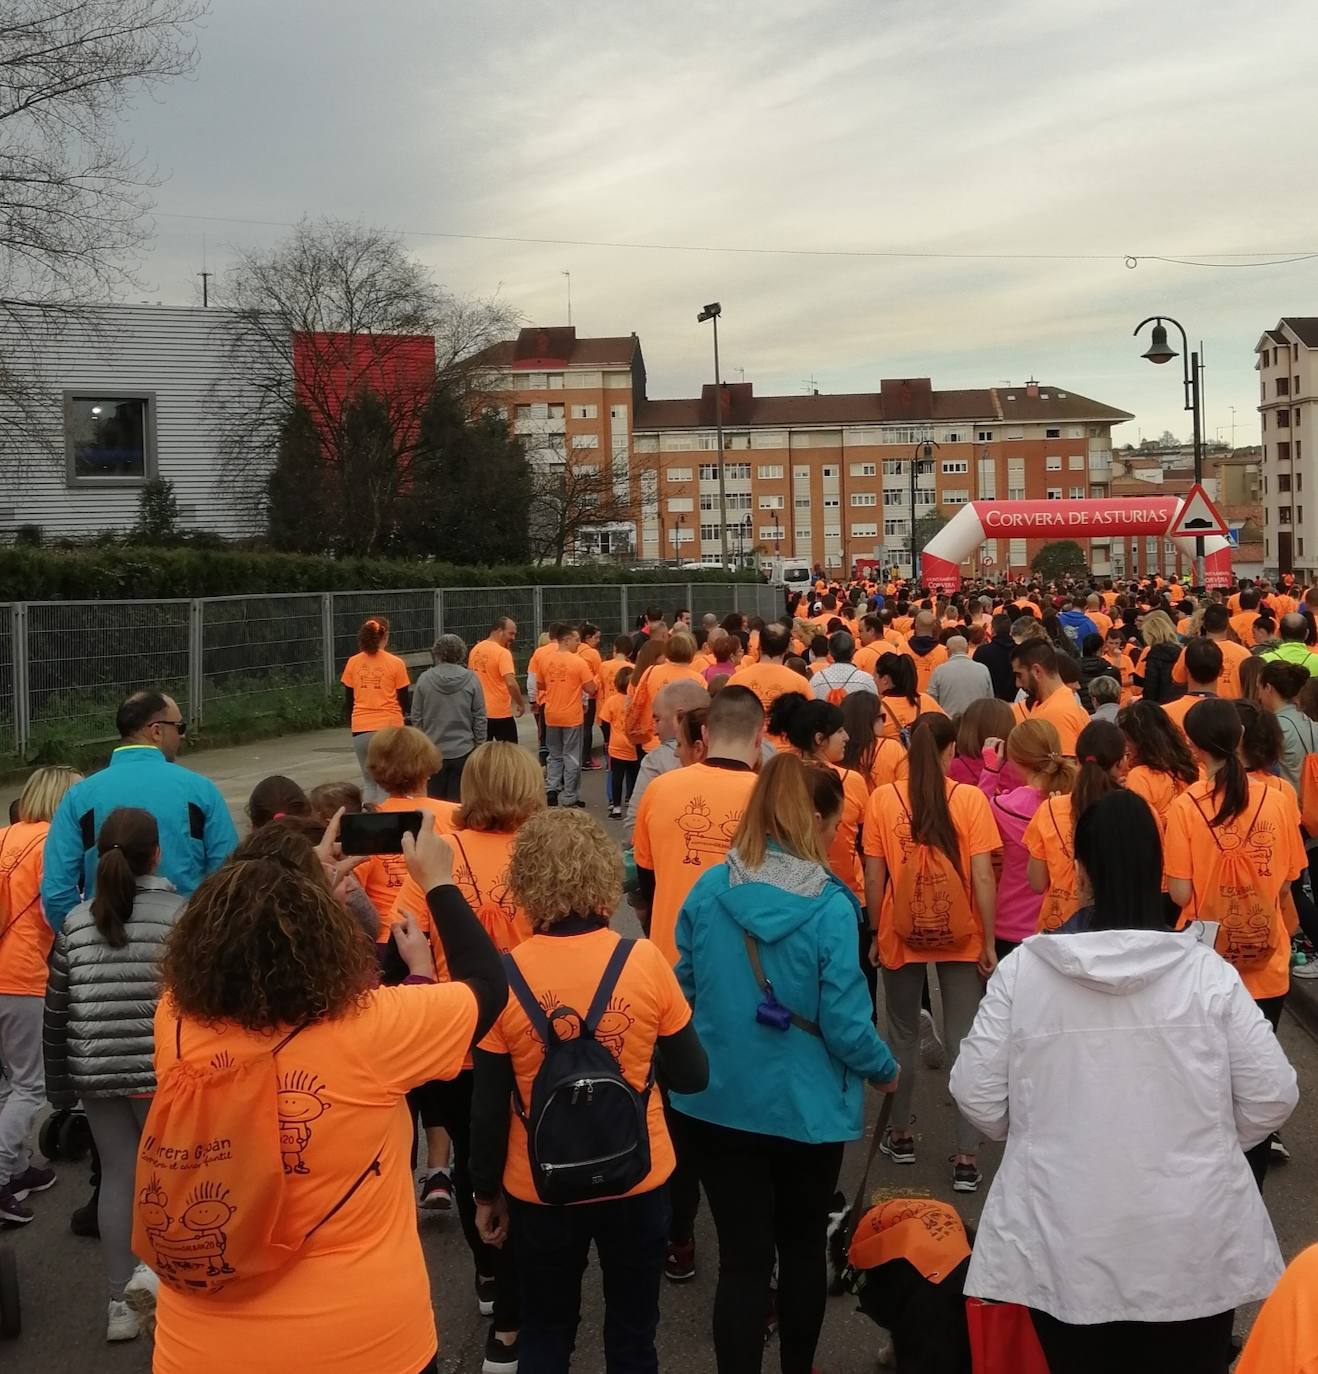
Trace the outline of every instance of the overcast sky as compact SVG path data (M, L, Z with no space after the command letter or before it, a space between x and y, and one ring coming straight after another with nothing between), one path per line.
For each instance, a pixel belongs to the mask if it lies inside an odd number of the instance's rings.
M174 218L164 212L287 222L306 214L356 218L395 228L477 235L741 247L966 253L1118 255L1105 261L911 259L659 251L411 237L406 242L456 292L501 295L531 323L564 324L568 271L579 333L641 335L653 397L690 394L712 374L708 329L694 320L703 302L721 300L724 375L768 392L876 390L882 376L930 375L938 388L1038 379L1136 412L1117 440L1171 430L1188 439L1177 364L1158 370L1143 362L1130 330L1146 314L1169 312L1206 344L1206 436L1228 435L1235 405L1238 443L1257 441L1255 342L1283 314L1318 314L1318 262L1221 270L1147 262L1130 271L1118 256L1318 251L1318 104L1312 86L1318 10L1309 0L1278 0L1257 12L1232 0L1161 4L1140 0L719 0L715 3L509 0L212 0L195 77L137 105L127 132L167 175L143 297L176 303L194 300L205 232L209 268L223 270L232 246L274 242L280 228Z

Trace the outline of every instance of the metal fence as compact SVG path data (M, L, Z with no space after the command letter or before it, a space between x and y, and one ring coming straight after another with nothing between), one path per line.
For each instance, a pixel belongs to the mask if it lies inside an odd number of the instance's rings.
M523 669L542 632L556 621L592 622L602 630L606 650L613 635L632 628L646 607L660 607L668 616L685 607L697 622L705 613L777 616L783 608L782 590L764 584L674 583L655 584L492 587L262 595L153 601L78 601L0 604L0 738L21 755L54 739L73 745L112 738L114 713L123 696L142 687L158 687L176 698L192 727L261 712L290 689L333 693L346 659L355 651L358 627L369 614L385 615L391 623L390 649L417 667L429 662L428 650L439 633L456 633L471 647L505 614L518 622L517 665Z

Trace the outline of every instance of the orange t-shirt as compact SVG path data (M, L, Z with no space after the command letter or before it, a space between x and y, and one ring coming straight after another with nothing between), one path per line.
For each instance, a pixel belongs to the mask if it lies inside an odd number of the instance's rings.
M1072 757L1076 756L1076 742L1081 731L1089 724L1090 718L1070 688L1063 686L1038 703L1031 714L1033 718L1049 721L1056 727L1061 741L1061 753Z
M506 677L515 674L514 661L510 649L488 638L473 647L469 655L468 666L477 677L484 695L487 717L491 719L505 719L512 715L512 703Z
M691 1019L691 1010L664 955L648 941L638 940L629 954L608 1007L597 1028L597 1037L616 1057L624 1077L638 1091L643 1090L650 1075L657 1039L679 1033ZM584 1017L620 937L605 926L587 933L572 935L537 934L518 947L513 959L543 1006L564 1007ZM510 1056L520 1102L530 1103L534 1079L544 1061L544 1048L517 998L510 993L505 1009L479 1046L483 1051ZM650 1088L646 1105L651 1157L651 1171L627 1195L648 1192L661 1186L673 1172L675 1157L665 1120L662 1096L657 1087ZM502 1186L508 1195L532 1204L540 1201L531 1175L526 1129L516 1111L509 1112L509 1139ZM569 1033L560 1018L560 1035Z
M928 714L946 715L943 709L933 698L922 692L919 696L918 706L912 704L906 697L899 695L881 697L881 717L882 723L881 738L900 742L900 730L912 725L919 715Z
M1143 797L1149 805L1158 823L1160 832L1165 832L1167 816L1171 804L1189 785L1175 775L1154 770L1142 764L1137 764L1130 768L1124 783L1128 790Z
M641 740L641 746L647 753L661 742L653 729L653 708L655 699L662 688L673 681L690 680L705 688L705 680L692 664L684 664L661 660L645 670L638 681L634 681L627 695L627 727L630 733Z
M1239 676L1240 665L1251 657L1250 650L1243 645L1227 640L1215 640L1223 655L1223 666L1217 682L1217 695L1227 699L1238 699L1242 694ZM1182 685L1188 685L1188 676L1185 666L1185 650L1181 654L1173 668L1171 680Z
M901 636L908 637L912 633L914 616L895 616L891 619L891 629Z
M926 692L934 669L948 660L948 653L945 645L937 644L927 653L922 655L911 651L916 668L917 684L918 690L922 693Z
M599 685L598 708L601 711L611 697L617 693L616 680L621 669L633 666L626 656L615 655L612 659L602 662L597 674L597 680Z
M890 650L881 637L867 645L862 645L856 649L853 655L853 665L863 671L871 674L875 672L879 657Z
M884 737L879 739L871 766L869 782L872 790L891 782L906 780L909 775L909 755L899 739Z
M633 852L636 865L655 872L655 893L651 914L649 936L674 966L678 960L674 933L680 908L697 879L709 868L723 862L756 781L756 774L747 766L726 767L706 762L674 770L653 779L640 798L633 835Z
M55 936L45 917L40 897L44 847L50 822L18 822L0 831L0 933L0 995L43 996L47 986L48 960Z
M578 655L589 665L593 677L597 678L603 663L602 657L596 648L583 642L579 646L577 650Z
M358 653L348 659L340 681L353 691L353 708L350 726L353 733L362 733L405 724L397 693L410 685L408 669L401 659L383 650L374 654Z
M1211 779L1192 784L1169 808L1164 848L1165 876L1192 882L1192 898L1182 910L1179 927L1194 919L1212 880L1218 848L1243 849L1253 871L1259 896L1273 909L1273 954L1261 968L1240 971L1242 981L1254 999L1285 995L1289 986L1290 941L1279 901L1284 889L1305 870L1307 859L1299 828L1296 802L1281 792L1250 778L1246 806L1237 817L1214 830L1210 822L1218 810Z
M1312 1299L1318 1288L1318 1245L1311 1245L1293 1260L1258 1313L1243 1352L1235 1368L1235 1374L1309 1374L1318 1369L1318 1307Z
M434 1356L437 1340L431 1289L416 1222L416 1205L410 1158L413 1140L412 1113L404 1093L424 1082L452 1078L461 1070L476 1027L477 1006L471 990L462 982L374 988L359 1009L313 1023L294 1037L276 1058L289 1231L307 1239L289 1263L260 1279L215 1296L181 1293L162 1283L158 1300L153 1370L158 1374L190 1374L203 1369L418 1371ZM225 1024L213 1026L185 1019L180 1034L185 1060L204 1066L223 1053L240 1060L268 1055L282 1034L258 1034ZM186 1221L189 1199L185 1175L161 1172L170 1222L166 1234L182 1245L199 1239ZM155 1069L159 1076L175 1061L176 1017L168 997L158 1005L155 1021ZM245 1195L241 1174L252 1162L234 1154L229 1191L239 1201ZM222 1223L208 1233L223 1237Z
M1113 622L1111 618L1103 611L1090 609L1084 613L1094 622L1101 637L1105 640Z
M728 680L727 686L747 687L756 694L767 714L777 697L787 692L794 692L807 698L812 698L810 685L805 678L783 664L759 662L748 666L744 663Z
M408 897L404 909L412 914L421 928L428 933L430 929L429 909L417 885L408 873L403 854L373 854L353 872L382 919L377 940L382 943L389 938L391 925L401 919L402 912L397 909L405 893ZM458 804L426 797L388 797L375 808L382 812L420 811L432 815L435 833L452 833L452 819Z
M625 695L616 691L611 693L599 713L601 722L610 726L608 751L609 757L625 761L635 761L638 756L636 747L627 735L625 729L627 702Z
M1183 736L1188 739L1185 730L1185 719L1191 709L1201 701L1212 698L1212 694L1203 694L1195 692L1186 694L1170 702L1161 703L1162 709Z
M537 677L537 699L543 703L546 727L570 728L584 723L583 689L595 690L595 676L589 663L577 654L557 649L543 660L542 671Z
M1039 930L1052 930L1066 921L1077 910L1076 875L1074 858L1071 796L1056 794L1045 799L1028 824L1022 837L1022 844L1032 858L1043 861L1047 867L1049 886L1040 908Z
M864 820L862 841L865 855L885 860L886 878L878 928L878 950L884 968L895 969L914 962L977 962L983 950L983 934L970 877L972 857L997 850L1003 845L987 800L977 787L946 781L949 811L958 840L959 865L977 924L976 934L964 949L953 951L913 951L896 933L891 922L894 893L901 872L912 851L909 788L905 781L880 787L870 797Z
M508 870L516 833L455 828L449 835L454 854L453 880L481 921L495 946L502 953L514 948L533 934L529 919L508 889ZM432 936L432 947L441 978L447 976L447 966L437 942Z
M857 844L869 800L870 789L862 774L854 770L831 764L843 783L844 798L840 822L832 845L828 853L828 863L835 876L849 887L863 905L865 895L863 866Z
M1231 617L1229 624L1243 645L1251 644L1253 627L1259 616L1259 612L1255 610L1244 610Z

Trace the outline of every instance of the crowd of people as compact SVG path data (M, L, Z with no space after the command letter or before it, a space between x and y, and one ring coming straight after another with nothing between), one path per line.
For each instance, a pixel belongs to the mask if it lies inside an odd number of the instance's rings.
M101 1239L110 1342L155 1330L155 1370L328 1368L410 1374L437 1369L437 1326L416 1214L456 1212L471 1259L469 1292L488 1324L485 1374L543 1374L571 1367L590 1250L603 1276L605 1369L654 1371L662 1285L694 1278L702 1194L718 1241L711 1344L719 1374L760 1370L771 1332L783 1374L811 1374L831 1288L849 1284L888 1333L904 1374L970 1374L977 1299L1027 1314L996 1367L1224 1373L1234 1356L1234 1310L1269 1297L1239 1368L1297 1374L1318 1357L1303 1299L1313 1251L1284 1271L1263 1193L1299 1089L1275 1032L1291 979L1318 975L1314 853L1318 846L1318 594L1259 583L1197 597L1177 582L981 585L948 597L899 583L820 581L768 621L652 609L610 643L592 623L550 625L518 674L516 623L501 617L477 646L445 634L414 685L380 615L366 619L342 680L359 778L310 788L274 775L252 790L242 841L214 784L175 763L187 730L176 701L150 690L125 700L109 765L88 776L42 767L25 784L0 843L0 1220L29 1225L56 1175L29 1147L43 1105L85 1114L95 1148L93 1196L73 1225ZM900 1195L900 1169L925 1148L949 1150L948 1198L982 1189L982 1141L1006 1141L976 1232L945 1202ZM836 1198L846 1144L864 1135L866 1086L883 1102L872 1150L890 1171L882 1205L848 1210ZM945 1142L911 1114L918 1075L949 1062L954 1109ZM344 816L393 814L400 838L381 852L349 853ZM589 815L580 778L601 770L607 817ZM614 929L629 908L644 938Z

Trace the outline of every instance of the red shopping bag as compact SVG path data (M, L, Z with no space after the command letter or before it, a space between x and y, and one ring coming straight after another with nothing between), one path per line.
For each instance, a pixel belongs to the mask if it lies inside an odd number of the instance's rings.
M974 1374L1049 1374L1048 1366L1038 1340L1028 1308L1017 1304L992 1302L974 1297L966 1297L966 1308Z

